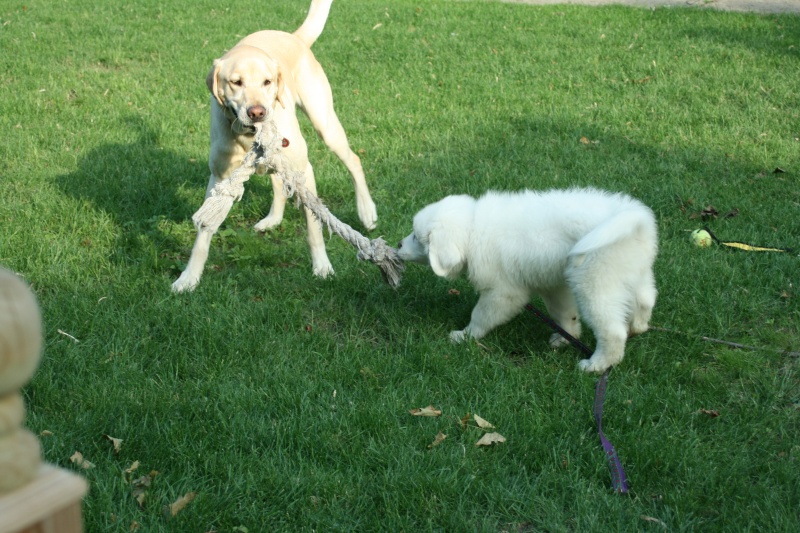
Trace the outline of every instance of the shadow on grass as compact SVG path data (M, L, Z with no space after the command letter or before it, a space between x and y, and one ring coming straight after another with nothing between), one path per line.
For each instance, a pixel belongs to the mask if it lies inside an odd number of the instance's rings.
M130 117L125 120L126 127L136 133L138 139L128 144L106 144L93 149L81 158L78 169L71 173L57 177L57 183L67 195L85 201L113 218L122 229L119 245L120 262L126 262L156 250L160 254L172 257L172 270L179 268L178 256L192 240L185 232L195 233L183 225L179 236L171 232L172 223L180 224L190 220L193 213L200 207L208 178L206 160L192 160L188 157L165 149L161 146L158 130L141 117ZM262 202L265 195L270 198L272 193L256 182L248 190L256 192ZM191 201L188 194L180 194L181 189L191 190Z

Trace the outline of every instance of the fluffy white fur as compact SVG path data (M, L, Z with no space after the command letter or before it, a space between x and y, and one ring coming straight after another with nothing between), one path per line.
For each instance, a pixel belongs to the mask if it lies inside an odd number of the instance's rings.
M581 332L581 318L593 331L598 342L592 357L580 362L580 369L591 372L602 372L623 360L627 336L647 331L657 292L652 269L657 250L657 227L652 210L629 196L593 189L572 189L543 192L525 191L517 193L489 192L478 199L463 195L447 197L422 209L413 219L413 232L400 242L399 256L404 260L429 264L437 275L453 279L464 270L480 296L466 329L451 332L450 337L455 343L470 337L478 339L518 314L536 293L541 296L552 318L567 332L577 338ZM549 341L553 347L567 343L559 334L554 334Z

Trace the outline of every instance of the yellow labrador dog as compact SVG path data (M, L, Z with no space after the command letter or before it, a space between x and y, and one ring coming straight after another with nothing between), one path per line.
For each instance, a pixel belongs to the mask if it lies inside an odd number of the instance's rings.
M368 189L359 157L351 150L344 130L334 110L332 92L324 71L310 49L323 30L333 0L312 0L308 14L302 25L292 34L279 31L260 31L247 36L214 63L207 80L211 96L211 116L209 165L211 173L206 192L206 198L218 182L227 178L240 166L254 139L254 124L266 120L273 120L284 139L284 152L295 169L305 173L305 187L316 194L314 171L308 159L307 145L300 130L295 108L300 108L309 118L316 131L326 144L343 162L351 174L355 189L357 210L362 224L369 230L375 229L377 219L376 209ZM208 254L213 232L201 229L198 233L187 267L171 287L174 292L192 291L199 283ZM306 210L309 243L314 274L323 278L335 273L326 253L321 225L311 212ZM255 225L255 230L264 231L276 227L282 220L287 199L283 193L281 180L272 175L273 201L269 214Z

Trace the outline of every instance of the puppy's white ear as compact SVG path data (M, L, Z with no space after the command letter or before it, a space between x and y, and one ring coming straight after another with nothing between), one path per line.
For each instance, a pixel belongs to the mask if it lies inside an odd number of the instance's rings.
M451 235L446 232L434 230L429 234L428 257L432 270L439 276L451 279L458 277L465 265L465 257L459 249Z
M219 93L219 73L221 68L222 60L220 59L216 59L207 77L206 82L209 90L221 107L225 105Z

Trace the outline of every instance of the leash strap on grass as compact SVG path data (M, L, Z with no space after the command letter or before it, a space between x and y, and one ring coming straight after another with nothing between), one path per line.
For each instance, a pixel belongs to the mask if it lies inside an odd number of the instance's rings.
M600 440L605 452L608 461L612 479L612 484L615 491L621 493L627 493L629 489L626 476L620 460L614 447L604 434L602 427L602 419L604 399L606 390L608 377L611 369L609 368L601 377L597 382L593 413L598 430Z
M629 487L623 467L615 448L606 437L602 429L602 418L604 401L608 377L611 370L610 368L597 380L593 410L593 415L598 429L599 437L608 461L612 479L612 485L615 491L624 494L628 493ZM572 345L589 358L592 354L592 350L580 341L568 333L549 317L531 304L527 304L526 309L532 313L558 333Z
M713 241L722 246L746 251L759 252L777 252L790 253L794 251L790 248L765 247L734 241L723 241L717 238L707 226L703 228L711 237Z

